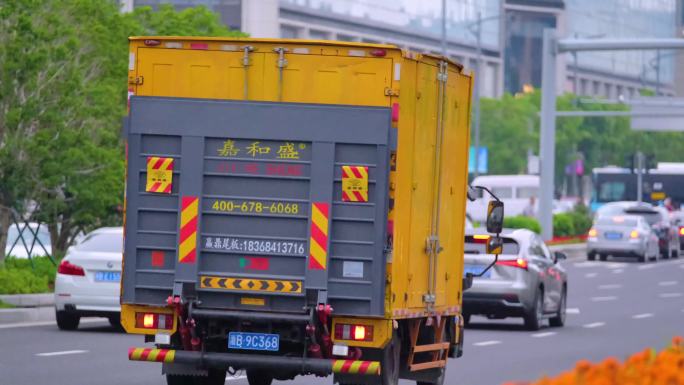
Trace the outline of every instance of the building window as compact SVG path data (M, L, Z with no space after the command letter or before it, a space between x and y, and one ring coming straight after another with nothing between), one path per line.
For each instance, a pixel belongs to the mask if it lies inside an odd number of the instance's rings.
M353 42L358 40L356 37L348 35L340 34L337 35L337 40L342 41Z
M280 30L280 31L281 38L288 39L294 39L299 37L299 28L292 26L285 25L281 25Z
M310 30L309 31L309 37L310 39L319 40L329 40L329 33L324 31L316 30L312 29Z

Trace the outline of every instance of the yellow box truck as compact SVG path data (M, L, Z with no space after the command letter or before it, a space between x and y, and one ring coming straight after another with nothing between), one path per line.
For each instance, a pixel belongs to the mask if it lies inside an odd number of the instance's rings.
M462 353L463 246L472 79L459 64L445 58L402 50L396 46L326 41L176 37L132 37L129 54L129 114L126 120L127 184L126 188L124 265L122 283L122 323L128 333L141 334L154 346L129 349L130 360L160 362L169 384L224 384L226 373L244 369L249 385L266 385L300 375L334 376L339 384L397 384L400 377L421 383L443 384L447 359Z

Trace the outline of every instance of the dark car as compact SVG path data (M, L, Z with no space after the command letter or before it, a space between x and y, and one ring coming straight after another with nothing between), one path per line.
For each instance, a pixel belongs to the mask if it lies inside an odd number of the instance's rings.
M660 253L663 258L678 257L680 252L679 227L674 224L670 217L669 213L665 208L659 207L655 207L649 204L639 204L626 209L625 213L631 215L638 215L644 218L652 228L658 237Z

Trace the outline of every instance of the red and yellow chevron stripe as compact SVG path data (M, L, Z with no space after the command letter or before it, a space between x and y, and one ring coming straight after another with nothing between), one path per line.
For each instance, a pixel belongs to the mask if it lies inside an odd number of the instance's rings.
M364 166L342 166L342 200L346 202L368 202L368 167Z
M179 247L178 254L178 259L180 263L195 263L196 259L197 234L198 220L198 214L199 198L194 196L182 196L180 227Z
M310 242L309 265L309 269L314 270L325 270L327 267L328 241L329 223L329 204L321 202L312 202L311 219L311 231Z
M333 360L333 373L355 374L362 375L380 375L381 371L380 363L376 361L343 360Z
M144 348L130 348L128 354L129 360L135 361L139 361L158 362L170 363L174 362L175 356L175 350L162 349Z
M170 194L172 190L172 181L174 158L155 157L151 156L147 158L147 171L146 192L161 193Z

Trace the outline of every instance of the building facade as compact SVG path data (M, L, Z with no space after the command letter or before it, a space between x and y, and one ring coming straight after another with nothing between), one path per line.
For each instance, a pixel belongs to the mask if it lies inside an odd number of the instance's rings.
M668 37L681 36L677 31L684 17L679 0L447 0L446 25L448 55L474 70L480 57L480 94L485 97L498 97L505 92L518 93L530 86L539 87L541 80L541 39L544 28L557 28L560 36L588 38ZM230 27L242 30L254 37L270 37L336 40L394 44L414 51L441 53L442 0L123 0L124 10L146 5L155 7L160 3L171 3L180 9L191 6L204 5L220 13L223 22ZM642 89L650 89L662 95L674 95L681 80L674 70L676 62L684 57L671 52L630 51L579 53L576 57L567 54L559 74L559 92L575 92L584 96L595 96L613 99L637 97Z

